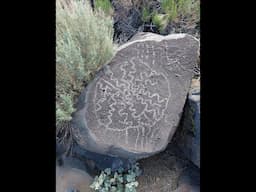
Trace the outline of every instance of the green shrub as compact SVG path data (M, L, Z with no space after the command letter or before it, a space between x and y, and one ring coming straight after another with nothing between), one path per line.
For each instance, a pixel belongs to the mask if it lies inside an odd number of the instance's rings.
M64 0L56 0L56 119L57 125L62 122L70 120L72 112L74 112L74 104L83 87L90 79L100 66L108 61L112 56L114 47L112 38L113 36L113 19L99 10L92 12L91 8L87 1L69 1L68 3Z
M145 22L149 22L151 17L151 15L149 9L147 7L143 7L142 12L142 21Z
M188 7L188 11L192 16L195 21L198 22L200 21L200 0L191 0L191 2Z
M161 7L164 13L167 14L168 14L170 20L176 17L177 15L177 7L176 0L161 0Z
M95 7L96 9L100 9L106 13L106 14L111 15L113 14L114 10L113 10L111 2L108 0L95 0Z
M96 191L99 192L136 192L136 188L138 185L138 183L135 178L141 174L141 170L139 169L138 164L134 164L131 169L127 171L122 170L124 169L119 169L119 170L115 172L111 172L110 168L103 170L100 175L95 177L94 181L91 185L90 187Z
M152 23L158 28L160 32L167 26L169 20L168 19L168 15L164 14L154 14L152 18Z
M170 21L176 19L177 17L187 15L196 12L195 14L199 14L200 4L199 6L200 2L199 0L161 0L161 7L164 13L168 14L169 16Z
M149 10L150 4L153 2L149 1L148 1L143 4L142 11L141 16L142 14L142 20L143 22L147 22L151 21L159 30L161 32L167 26L169 22L176 21L177 21L178 18L186 16L192 19L189 19L196 22L198 22L200 18L200 1L198 0L161 0L160 3L160 7L162 7L153 13L152 14Z

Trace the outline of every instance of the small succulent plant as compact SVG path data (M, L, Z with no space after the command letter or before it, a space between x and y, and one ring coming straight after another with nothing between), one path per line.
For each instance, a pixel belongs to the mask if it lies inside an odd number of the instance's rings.
M141 174L141 170L140 170L137 162L136 164L132 165L131 169L130 169L126 171L122 168L119 168L118 171L113 172L110 168L108 168L103 171L102 171L100 175L95 177L94 181L91 185L90 187L96 191L99 192L136 192L136 188L138 185L138 183L135 178Z

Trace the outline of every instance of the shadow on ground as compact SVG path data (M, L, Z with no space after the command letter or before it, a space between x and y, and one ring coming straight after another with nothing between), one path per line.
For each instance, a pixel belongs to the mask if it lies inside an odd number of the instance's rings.
M165 151L149 158L139 161L140 167L143 171L143 173L138 179L139 185L137 189L138 192L171 192L169 191L178 192L199 192L200 180L200 169L198 168L185 158L180 150L173 144L169 144Z

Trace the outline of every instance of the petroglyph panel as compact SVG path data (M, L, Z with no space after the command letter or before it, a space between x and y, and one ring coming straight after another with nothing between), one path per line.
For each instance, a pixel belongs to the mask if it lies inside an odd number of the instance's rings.
M101 153L107 153L124 157L130 157L131 155L138 158L147 156L163 150L166 146L174 133L183 108L190 83L193 73L193 68L196 62L199 45L198 41L191 36L186 35L174 36L170 35L164 38L158 35L150 34L153 38L146 36L139 38L120 47L114 58L97 74L95 79L88 85L81 99L84 106L75 114L74 119L75 124L74 133L78 143L88 150Z
M159 73L138 57L132 57L130 60L120 63L112 68L108 68L105 76L99 79L95 85L96 87L94 95L93 104L95 107L95 119L98 123L100 125L110 132L121 131L125 136L125 144L131 146L136 150L140 148L142 151L147 142L150 138L151 132L157 121L159 121L163 118L171 93L168 80L164 74ZM134 138L130 141L128 138L130 137ZM120 141L121 144L124 141Z

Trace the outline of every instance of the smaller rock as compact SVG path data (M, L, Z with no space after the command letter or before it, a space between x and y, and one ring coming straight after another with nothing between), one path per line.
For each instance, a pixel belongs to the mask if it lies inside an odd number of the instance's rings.
M64 167L56 166L56 192L91 192L90 186L93 181L93 179L89 174L84 171L74 168L68 167Z
M68 156L64 154L56 152L60 156L56 158L61 161L61 164L57 163L56 166L56 192L88 192L93 191L89 188L93 181L93 178L89 175L92 175L92 171L89 166L85 162L80 160L80 159ZM60 145L57 145L57 149L55 150L59 151L61 147Z
M181 175L179 179L178 186L178 188L173 192L200 192L200 173L198 168L196 167L190 166L190 167L184 170Z
M176 142L178 146L187 158L200 168L200 82L196 80L193 80L186 104L184 108L184 111L180 126L177 130L175 141Z
M200 190L199 186L194 186L186 184L183 184L180 186L175 190L172 192L200 192Z

